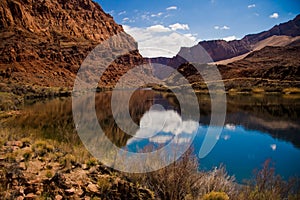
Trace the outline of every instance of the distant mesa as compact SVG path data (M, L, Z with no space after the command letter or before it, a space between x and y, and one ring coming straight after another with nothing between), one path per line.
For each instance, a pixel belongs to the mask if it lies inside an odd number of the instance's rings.
M196 65L207 64L216 64L220 71L227 91L238 88L240 92L252 92L257 87L261 89L260 91L269 92L281 92L285 88L293 87L300 88L300 62L299 58L300 52L300 14L294 19L289 21L275 26L269 30L256 34L247 35L240 40L229 41L221 40L203 41L192 47L182 47L178 54L172 58L166 58L162 57L154 58L145 58L154 68L155 74L164 74L165 70L161 67L157 71L155 68L159 64L166 65L176 69L196 88L200 90L207 89L205 84L201 78L196 78L195 73L197 73L194 68ZM169 74L165 81L170 85L175 85L181 82L179 77ZM191 63L195 63L193 66Z
M269 30L260 33L247 35L240 40L236 40L230 41L221 40L201 41L196 45L192 47L182 47L177 56L170 58L151 58L150 60L154 63L158 62L164 64L170 64L170 66L177 66L177 67L181 64L183 64L181 59L176 58L179 56L186 58L187 57L191 60L198 61L198 63L204 63L210 60L204 60L201 57L203 49L208 53L211 58L211 61L215 62L224 60L239 56L248 53L252 51L261 49L266 46L285 46L291 43L295 43L300 41L300 14L293 19L285 23L283 23L275 26ZM175 64L174 63L175 61L179 61Z

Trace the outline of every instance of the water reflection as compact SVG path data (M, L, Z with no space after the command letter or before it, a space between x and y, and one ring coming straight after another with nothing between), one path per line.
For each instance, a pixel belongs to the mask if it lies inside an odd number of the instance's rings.
M300 150L294 147L291 143L276 139L267 134L257 130L250 130L240 125L236 125L234 129L229 129L225 127L216 145L207 157L200 160L200 168L205 169L210 169L219 163L223 163L230 174L234 174L239 182L246 178L250 178L254 169L259 168L266 159L271 159L275 164L276 172L280 174L287 179L291 176L300 176ZM203 138L203 133L208 128L202 125L199 130L194 142L195 151L199 149Z
M171 140L175 139L175 143L178 144L186 143L190 143L197 131L198 127L198 122L190 120L182 120L181 116L177 112L173 110L150 110L145 113L142 117L140 121L140 128L132 138L127 141L127 147L132 151L138 151L139 149L143 149L145 144L151 143L155 146L159 146L161 144L168 144Z
M250 176L254 168L258 168L265 159L272 158L275 162L277 171L283 176L300 175L299 153L300 143L300 98L288 98L278 95L263 96L239 95L227 96L227 115L224 127L215 127L224 129L218 138L218 142L208 156L200 160L200 168L208 169L223 162L231 174L235 174L239 180ZM181 108L176 97L169 93L157 93L150 90L136 90L129 100L129 109L130 119L123 117L123 124L130 124L129 121L133 121L138 126L129 135L116 124L111 107L111 92L98 92L95 98L97 119L106 136L117 146L135 152L150 144L158 148L167 144L176 137L177 144L188 142L191 136L195 136L194 145L195 153L199 152L201 146L209 124L211 109L210 97L206 95L197 95L200 107L200 121L196 122L185 116L181 116ZM22 113L6 123L7 127L20 128L23 135L34 130L38 137L48 138L72 144L80 144L80 140L76 132L72 115L71 98L64 98L41 102L27 106ZM115 111L122 117L127 110L121 106L116 106ZM185 103L189 103L189 96L185 96ZM186 105L186 112L194 108ZM125 91L119 96L126 95Z

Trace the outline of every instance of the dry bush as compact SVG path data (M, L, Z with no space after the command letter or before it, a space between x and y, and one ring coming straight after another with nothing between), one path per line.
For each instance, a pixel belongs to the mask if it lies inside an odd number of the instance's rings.
M209 193L205 195L204 194L203 200L229 200L229 198L227 194L223 192L215 192L213 191Z
M246 184L242 189L240 196L241 199L250 200L263 200L268 199L272 200L289 199L300 199L299 186L299 180L292 178L288 181L283 180L280 175L275 174L275 169L271 163L271 160L266 160L263 165L262 170L255 172L255 177Z
M230 197L235 198L237 193L236 185L234 182L234 178L228 175L223 167L217 168L209 172L201 172L197 169L199 164L197 159L192 152L192 150L189 150L177 161L166 167L154 172L141 174L127 174L133 181L143 185L153 191L154 191L157 199L170 200L189 200L200 199L206 194L213 191L224 192Z
M198 183L200 191L200 195L202 196L209 193L213 191L224 192L233 199L237 197L238 191L237 184L236 184L234 176L232 176L228 175L224 166L220 166L220 167L207 172L201 172L202 176L201 177L198 181Z

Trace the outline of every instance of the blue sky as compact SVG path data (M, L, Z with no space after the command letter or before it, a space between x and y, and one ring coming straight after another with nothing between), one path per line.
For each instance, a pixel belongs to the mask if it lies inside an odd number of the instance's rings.
M231 40L241 38L247 34L260 32L268 29L275 25L292 19L298 14L300 14L300 0L150 0L146 1L138 0L95 0L101 5L104 10L112 15L117 23L122 24L126 32L132 35L138 42L140 47L148 47L150 43L159 46L164 47L164 42L169 44L172 47L166 50L178 51L179 47L170 44L177 40L176 45L187 46L191 46L202 40L221 39ZM184 38L182 42L180 35L189 40L187 43ZM164 40L158 41L160 37ZM172 35L171 31L176 31ZM148 38L152 37L152 41Z

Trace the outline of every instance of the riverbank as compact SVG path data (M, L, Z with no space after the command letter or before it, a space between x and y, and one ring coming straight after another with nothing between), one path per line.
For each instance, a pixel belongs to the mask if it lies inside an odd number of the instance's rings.
M0 193L3 199L81 199L91 199L96 197L102 199L154 199L154 194L148 189L127 180L123 175L104 166L95 159L88 155L83 155L80 160L69 152L58 146L54 146L48 141L38 141L32 142L29 138L24 138L20 140L12 140L4 142L1 146L0 153L0 173L1 181ZM87 159L83 162L84 157Z
M16 110L21 109L25 102L35 101L44 99L48 99L60 97L66 97L71 96L72 92L72 88L56 87L44 87L31 85L15 84L9 84L1 83L0 86L0 111L5 111Z
M221 196L220 199L280 199L284 198L295 199L299 198L299 190L297 181L286 181L276 174L270 162L266 163L263 168L255 174L251 180L241 185L232 176L227 174L224 166L205 171L200 171L197 158L188 153L175 163L158 171L145 174L125 174L104 166L89 154L79 139L72 121L71 104L71 98L60 99L52 99L50 104L43 102L37 102L34 107L30 107L15 111L10 111L9 115L1 119L0 144L0 152L1 180L4 180L1 186L1 195L7 199L24 199L35 198L44 199L48 197L52 199L101 199L201 199L208 199L212 196L215 198ZM99 113L100 121L106 118L107 136L112 139L115 134L120 135L109 122L108 118ZM105 106L105 98L100 98L99 104ZM118 144L124 144L124 140L120 139ZM239 107L233 100L234 108ZM135 103L135 107L139 110L139 105Z
M300 95L300 88L298 85L294 86L286 85L282 86L277 84L276 86L271 84L267 85L258 85L251 82L256 81L260 80L245 79L241 78L237 81L241 83L235 82L238 80L223 80L219 82L213 82L209 83L211 88L210 92L206 84L202 82L197 82L192 84L186 85L171 86L157 85L153 85L149 86L155 91L164 92L171 92L174 90L183 91L187 89L193 89L196 94L222 93L233 94L272 94L295 95ZM223 86L219 84L222 82ZM275 84L275 82L272 83ZM289 83L284 83L287 84Z
M113 199L121 200L122 199L167 199L171 198L175 200L184 198L192 200L197 199L201 200L218 199L226 200L231 199L281 199L285 197L292 200L299 198L300 194L297 188L298 183L294 180L286 182L274 173L274 169L268 165L271 163L267 160L261 171L258 171L255 178L244 185L240 185L235 182L234 177L227 174L224 167L216 168L210 171L205 172L197 170L196 160L188 154L184 155L179 161L167 167L155 172L144 174L126 174L116 171L105 166L89 155L85 155L80 157L66 151L60 146L52 145L50 141L33 141L27 138L19 140L9 140L1 144L0 153L0 194L3 199Z

